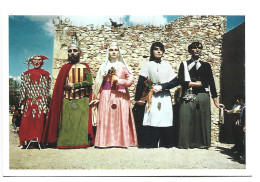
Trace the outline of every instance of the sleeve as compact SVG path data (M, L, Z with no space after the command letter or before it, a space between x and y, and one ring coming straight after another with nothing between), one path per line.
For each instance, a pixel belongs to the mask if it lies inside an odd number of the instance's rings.
M144 80L145 82L146 78L140 75L138 81L136 89L135 97L135 101L137 101L141 99L143 91L145 87Z
M184 70L184 65L185 64L181 63L179 69L178 75L179 83L183 88L187 88L189 83L189 81L185 81Z
M43 88L42 92L43 102L43 109L45 110L47 109L48 101L49 92L51 85L51 79L49 75L45 76L42 77L44 77L43 81L43 85L42 90Z
M73 85L73 89L77 89L87 87L92 85L93 83L93 77L90 72L89 72L86 68L85 73L86 80L82 82L74 83Z
M233 109L229 110L227 110L227 114L232 114L233 113Z
M134 80L134 76L130 73L126 70L128 69L125 69L125 79L120 79L118 80L118 84L126 87L129 87L133 84Z
M215 83L212 71L210 64L207 63L207 73L208 83L210 87L210 91L212 96L212 98L216 98L218 97L217 94L216 90Z
M19 102L20 105L24 105L25 104L26 94L26 89L25 76L23 73L21 76L21 85L20 89Z
M140 71L139 75L145 77L145 78L149 77L148 64L150 62L145 62L142 66L141 70Z
M179 85L180 83L178 77L176 77L169 82L161 84L162 88L162 90L169 89L173 88Z

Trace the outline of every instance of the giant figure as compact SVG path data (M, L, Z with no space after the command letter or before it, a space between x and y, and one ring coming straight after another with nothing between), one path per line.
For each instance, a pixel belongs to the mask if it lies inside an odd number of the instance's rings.
M90 146L94 143L94 139L91 118L91 110L88 105L91 100L92 95L92 90L93 78L90 72L89 64L83 63L79 63L80 59L80 55L81 51L77 42L73 42L68 48L68 57L69 63L62 66L57 78L53 92L52 99L50 105L50 109L44 131L44 139L45 143L57 143L57 148L61 149L80 148L85 148Z
M191 59L187 61L183 61L180 66L178 75L182 89L182 100L180 105L179 122L179 127L178 148L209 148L211 145L211 119L210 98L209 91L216 107L219 108L219 105L217 99L217 94L214 80L210 64L206 62L201 61L200 57L203 46L200 42L194 42L188 46L188 51L191 55Z
M43 127L45 120L45 115L47 111L47 98L49 94L50 84L51 81L49 72L41 68L44 65L43 60L48 59L46 56L40 55L35 55L30 58L30 62L31 61L34 68L24 72L21 76L20 100L20 104L22 109L22 116L21 125L19 129L20 144L20 148L24 148L25 141L34 140L40 143L42 140L42 135Z
M97 118L96 116L97 122L96 121L97 128L95 140L95 147L105 148L108 147L122 147L126 148L130 146L137 146L137 140L136 131L133 114L132 112L130 98L128 89L134 81L134 77L131 70L127 65L120 52L120 49L114 41L109 47L107 51L107 55L98 72L93 89L93 104L98 103ZM92 107L95 109L95 106Z

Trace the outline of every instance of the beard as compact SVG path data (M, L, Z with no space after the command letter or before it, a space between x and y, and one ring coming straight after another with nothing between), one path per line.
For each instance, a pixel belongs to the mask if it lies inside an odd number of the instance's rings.
M78 63L79 61L79 56L72 55L68 57L68 60L72 63Z

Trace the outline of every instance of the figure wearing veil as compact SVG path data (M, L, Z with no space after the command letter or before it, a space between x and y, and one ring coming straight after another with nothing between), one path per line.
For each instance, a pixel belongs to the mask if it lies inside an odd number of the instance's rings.
M97 129L95 139L95 146L103 148L106 147L122 147L137 146L137 140L136 131L130 100L128 89L134 82L134 77L132 74L132 72L123 59L118 46L114 43L109 46L105 60L100 67L93 88L92 106L93 114L93 125L97 125ZM98 109L94 106L98 101Z

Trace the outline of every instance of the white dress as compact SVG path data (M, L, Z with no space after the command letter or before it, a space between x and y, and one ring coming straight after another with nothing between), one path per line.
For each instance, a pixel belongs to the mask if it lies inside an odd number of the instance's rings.
M169 90L164 90L157 93L154 93L152 97L152 101L151 110L146 110L144 114L143 124L144 126L163 127L168 127L173 126L173 111L172 106L171 95ZM157 63L154 61L148 61L150 62L145 62L141 69L140 74L141 76L151 78L154 83L161 84L169 82L174 79L177 75L174 71L172 67L169 62L165 61L161 61L161 63Z

